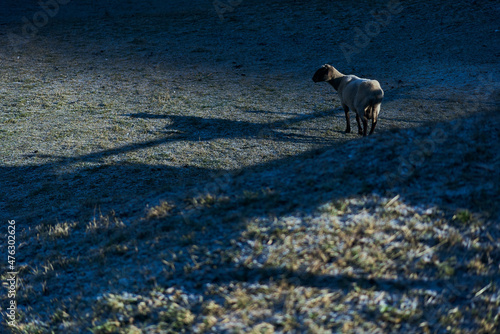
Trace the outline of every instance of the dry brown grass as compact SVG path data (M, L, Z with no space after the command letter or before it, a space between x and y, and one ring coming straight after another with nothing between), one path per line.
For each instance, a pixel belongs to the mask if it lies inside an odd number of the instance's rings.
M2 329L20 333L125 333L234 332L387 333L492 333L498 327L500 239L498 221L500 120L494 111L498 110L498 74L494 65L496 8L487 2L450 5L445 16L436 5L416 1L404 2L404 10L348 65L337 46L353 37L352 27L366 23L367 2L358 2L340 13L337 4L321 1L312 3L247 1L243 2L221 22L209 2L142 12L133 17L107 4L90 13L91 19L62 14L19 50L0 45L0 141L1 217L17 220L19 284L18 297L19 327ZM378 79L386 91L376 135L363 139L355 134L344 134L344 114L331 87L312 84L311 75L325 61L336 65L341 71ZM375 1L368 8L386 6L384 1ZM86 1L73 4L84 12ZM8 28L15 31L19 26L9 21ZM471 20L467 26L460 23L464 16ZM465 35L459 42L450 37ZM487 46L474 47L479 40Z

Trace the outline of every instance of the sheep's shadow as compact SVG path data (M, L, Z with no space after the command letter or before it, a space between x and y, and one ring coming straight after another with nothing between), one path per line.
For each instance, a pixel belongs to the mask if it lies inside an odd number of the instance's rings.
M328 117L332 111L322 111L309 114L301 114L296 117L268 123L256 123L245 121L236 121L224 119L211 119L193 116L172 115L168 114L162 115L146 113L125 114L126 117L146 119L167 119L171 121L162 132L166 135L151 140L129 144L114 148L90 153L74 157L35 153L24 154L26 158L34 157L52 159L59 159L58 164L63 165L78 162L86 162L97 161L108 157L170 143L185 141L207 141L217 139L233 139L237 138L252 139L269 139L275 141L314 144L327 144L331 141L321 136L313 136L290 132L287 128L303 121L307 121L319 117ZM254 111L261 113L268 113L265 111Z
M218 139L236 139L240 138L283 142L328 145L329 141L323 137L298 133L289 129L298 123L319 117L327 117L331 112L323 111L305 115L301 115L268 123L257 123L246 121L235 121L223 119L210 119L192 116L172 115L161 115L146 113L138 113L123 116L134 118L171 120L163 132L154 139L127 144L116 147L75 156L56 155L32 152L22 155L27 162L43 159L47 162L19 168L13 167L0 167L2 174L0 181L15 194L5 201L5 206L15 216L23 216L26 210L30 211L28 221L50 220L52 213L58 220L74 219L74 216L89 216L98 207L104 210L111 209L110 202L118 205L134 194L141 196L148 194L166 192L175 192L196 182L203 180L217 172L216 170L186 165L181 166L147 165L129 162L106 163L106 159L154 147L181 142L190 142L207 141ZM79 191L73 191L73 195L81 197L80 203L81 208L77 210L68 206L69 215L62 214L65 210L60 209L46 210L46 207L61 208L67 204L64 193L71 193L76 183ZM89 167L79 167L72 173L62 173L63 170L70 170L83 164ZM25 182L31 183L33 187L24 187ZM49 195L52 191L59 195ZM261 113L266 111L255 111Z
M144 113L127 114L126 116L134 118L151 119L166 119L170 120L170 124L165 128L165 133L173 135L164 139L166 141L205 141L223 138L227 139L242 138L248 138L261 139L265 138L279 141L301 143L327 143L329 141L323 137L302 134L289 131L289 128L301 122L308 121L317 118L326 117L330 115L331 111L322 111L309 114L292 114L296 116L293 117L266 123L258 123L246 121L238 121L225 119L205 118L194 116L175 115L167 114L163 115ZM251 113L260 113L265 114L273 112L260 111L248 111Z

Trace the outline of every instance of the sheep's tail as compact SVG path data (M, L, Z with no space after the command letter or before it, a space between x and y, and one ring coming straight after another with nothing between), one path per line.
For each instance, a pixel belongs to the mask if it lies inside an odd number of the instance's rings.
M377 122L378 113L378 109L380 104L381 104L383 96L377 95L372 97L371 97L369 101L368 100L368 105L365 111L365 117L368 119L373 119Z
M367 107L365 111L365 116L367 119L371 119L373 118L374 110L374 105L370 103Z
M368 105L366 109L365 110L365 117L368 119L372 119L377 116L375 114L377 104L380 103L375 99L371 99L373 100L370 100Z

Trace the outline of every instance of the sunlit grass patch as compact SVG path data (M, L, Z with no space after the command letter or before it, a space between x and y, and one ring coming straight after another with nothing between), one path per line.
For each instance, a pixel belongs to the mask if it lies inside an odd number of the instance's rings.
M101 324L97 324L89 329L94 333L112 333L116 332L120 333L141 332L145 330L151 331L154 330L167 333L175 333L184 332L189 329L195 320L195 316L190 310L191 304L196 302L192 300L184 292L171 288L164 291L153 291L147 295L136 295L128 293L116 294L107 294L99 298L93 309L94 314L99 320L103 315L106 320L100 320Z
M170 213L175 207L175 206L171 204L166 201L161 201L159 205L150 208L147 213L145 218L148 219L160 219L168 216Z
M65 222L63 223L58 223L54 225L48 224L37 225L36 229L39 234L39 238L63 238L68 237L71 232L79 223L73 222Z

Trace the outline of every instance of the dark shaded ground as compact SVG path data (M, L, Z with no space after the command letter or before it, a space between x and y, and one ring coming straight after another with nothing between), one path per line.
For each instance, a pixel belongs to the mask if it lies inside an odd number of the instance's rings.
M78 332L111 333L120 332L248 332L261 324L270 324L274 332L320 332L320 328L340 332L380 331L385 332L493 332L498 322L499 253L500 125L498 110L499 5L492 1L433 3L404 1L403 10L348 62L338 45L354 41L357 30L373 19L369 11L386 9L386 2L274 1L243 1L220 20L211 1L179 2L70 2L33 36L23 35L22 17L34 18L40 4L6 1L0 11L0 61L5 70L0 92L3 98L2 141L20 143L4 154L0 168L1 218L18 220L19 309L21 333ZM88 153L56 149L62 140L18 140L47 131L37 113L30 114L27 129L17 117L37 97L27 85L41 85L41 95L48 94L44 87L61 83L64 88L53 100L65 99L64 89L74 88L80 101L95 96L102 100L98 116L80 110L80 102L71 102L53 120L55 124L68 115L82 115L91 126L109 121L109 127L95 127L93 132L114 132L113 123L130 122L122 126L137 136L100 148L82 137ZM386 91L380 126L372 138L343 135L344 118L326 87L312 86L311 75L318 66L328 61L344 71L378 78ZM324 237L310 223L325 204L344 203L348 207L327 233L340 237L318 267L312 266L321 256L310 239L303 245L286 244L286 238L301 240L294 229L284 228L288 216L299 221L300 228L315 241ZM146 160L155 153L190 144L196 158L225 158L220 142L237 152L238 167L230 168L222 162L210 168L178 155L175 162ZM359 246L366 253L379 241L362 226L372 220L384 225L373 229L394 241L394 250L382 247L373 267L358 261L352 250ZM149 91L184 91L188 101L161 108L150 105ZM307 303L330 294L339 294L330 301L317 304L325 313L315 318L316 308ZM384 204L395 195L406 213L386 210ZM136 160L111 162L107 159L144 151ZM154 130L140 128L139 121L166 122ZM415 298L417 307L407 314L401 300ZM258 255L279 253L277 264ZM109 101L120 100L108 113L102 111ZM296 325L277 318L275 314L297 319ZM428 234L419 234L417 224L427 224ZM113 305L109 293L126 297ZM377 305L376 300L386 300L394 310ZM34 109L51 111L45 100ZM269 313L260 315L251 305L257 304ZM40 82L30 83L29 78L41 72ZM216 302L220 311L208 310L211 301ZM247 245L262 242L262 249L252 248ZM271 248L282 243L288 252ZM370 217L360 223L356 217L365 214ZM334 308L332 304L346 305L347 310ZM426 251L433 256L421 264ZM21 36L13 45L11 33ZM139 301L144 301L150 309L141 309ZM74 133L86 124L76 123ZM315 255L308 259L307 246ZM138 135L151 132L147 140ZM2 303L2 326L6 307ZM201 144L216 145L202 150Z

